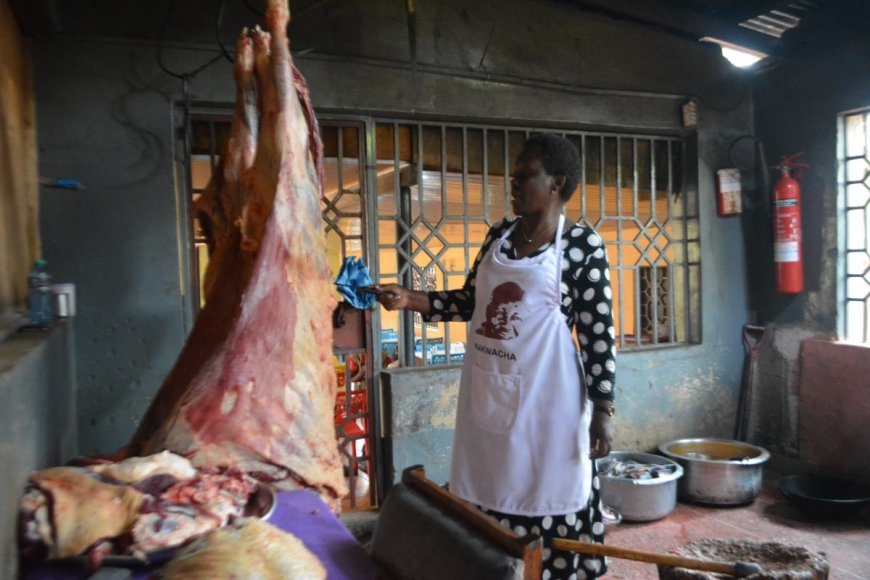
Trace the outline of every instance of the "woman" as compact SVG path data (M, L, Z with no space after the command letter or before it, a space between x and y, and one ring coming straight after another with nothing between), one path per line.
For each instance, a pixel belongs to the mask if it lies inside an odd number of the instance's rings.
M515 219L507 218L491 228L462 290L426 293L388 284L379 287L387 293L377 298L388 310L407 309L419 312L428 320L472 321L461 381L449 489L521 534L536 532L544 537L543 578L594 578L606 572L604 559L549 549L553 537L602 542L604 532L592 459L608 455L611 447L615 358L608 264L602 240L591 228L567 223L562 212L580 178L580 159L574 146L557 135L539 134L528 139L513 166L511 201ZM578 358L571 331L575 327L582 350Z

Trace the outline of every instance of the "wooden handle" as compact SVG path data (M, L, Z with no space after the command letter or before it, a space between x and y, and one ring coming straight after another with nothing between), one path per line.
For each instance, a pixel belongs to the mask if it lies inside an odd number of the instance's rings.
M602 544L560 539L554 539L551 544L554 549L594 555L609 556L626 559L698 570L702 571L724 573L732 576L736 575L735 565L727 563L688 558L675 555L637 550Z

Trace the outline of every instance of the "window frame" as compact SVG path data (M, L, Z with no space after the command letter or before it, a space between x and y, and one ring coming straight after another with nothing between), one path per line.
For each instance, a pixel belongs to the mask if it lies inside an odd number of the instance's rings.
M863 207L848 205L848 190L850 185L863 185L868 190L867 177L870 172L870 105L842 112L837 115L837 229L838 233L837 294L837 334L841 340L863 344L870 344L870 290L864 298L850 296L849 279L854 277L869 280L867 272L870 272L870 258L865 258L867 265L864 274L849 273L849 254L862 252L870 256L870 197ZM847 119L856 116L863 116L863 154L849 154ZM852 249L849 245L849 214L853 211L863 211L865 228L863 233L864 241L864 248ZM862 336L857 337L849 332L849 302L863 302L864 315ZM848 166L849 162L863 159L866 164L864 178L859 180L850 180Z

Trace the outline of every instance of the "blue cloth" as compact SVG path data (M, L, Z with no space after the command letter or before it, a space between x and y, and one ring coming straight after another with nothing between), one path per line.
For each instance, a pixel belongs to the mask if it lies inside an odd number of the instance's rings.
M369 309L374 307L376 300L374 294L362 292L358 290L361 287L369 286L373 284L368 269L361 259L354 257L349 257L345 259L335 282L339 292L350 305L358 309Z

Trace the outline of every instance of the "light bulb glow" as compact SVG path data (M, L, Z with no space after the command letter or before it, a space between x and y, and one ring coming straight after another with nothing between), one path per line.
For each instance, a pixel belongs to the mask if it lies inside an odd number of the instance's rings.
M724 57L735 66L742 68L748 67L760 61L763 58L757 54L725 46L721 46L721 51L723 57Z
M750 67L768 56L767 54L749 49L726 41L711 37L705 37L700 39L701 42L711 42L719 45L722 56L728 60L734 66L742 68Z

